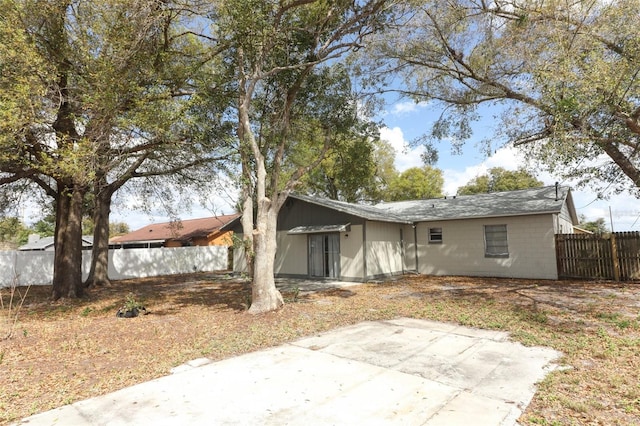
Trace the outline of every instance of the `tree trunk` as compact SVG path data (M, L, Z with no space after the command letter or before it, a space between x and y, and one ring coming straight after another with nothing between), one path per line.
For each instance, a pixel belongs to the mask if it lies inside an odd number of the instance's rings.
M82 277L82 208L84 191L79 185L66 183L58 181L58 197L56 203L56 219L54 265L52 293L52 299L57 300L61 298L76 298L82 296L83 292Z
M248 196L243 196L244 198L242 205L242 212L241 221L243 232L243 242L244 254L247 270L248 277L254 277L254 257L255 249L253 232L254 234L253 207L253 200L250 195Z
M240 152L242 164L243 190L242 196L243 206L242 224L245 241L245 254L249 270L252 274L252 299L249 313L254 314L276 310L284 304L282 296L275 286L274 268L276 249L276 232L278 211L281 205L278 201L272 203L266 196L267 171L265 165L265 160L251 127L249 112L251 99L257 80L255 78L249 82L243 77L240 83L240 92L238 110L238 136L240 140ZM257 205L257 212L254 230L253 223L253 198L255 194ZM243 50L238 49L239 63L243 63ZM254 163L256 176L252 176L252 168L250 163ZM274 182L277 189L277 177Z
M112 194L106 189L96 194L93 219L94 220L93 246L92 251L91 266L88 278L85 282L85 287L100 286L107 286L111 284L108 274L109 258L109 221L111 201Z
M252 302L249 311L252 314L256 314L275 310L283 306L284 302L283 297L275 285L274 268L277 245L276 235L277 225L278 208L270 202L266 197L259 201L256 223L256 228L253 233L255 250L254 265L254 273L252 283Z

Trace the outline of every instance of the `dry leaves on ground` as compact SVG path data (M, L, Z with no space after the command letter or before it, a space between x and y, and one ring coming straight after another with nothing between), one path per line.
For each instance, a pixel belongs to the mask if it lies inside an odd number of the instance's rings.
M521 419L522 424L638 424L640 415L640 286L636 283L541 281L482 278L413 276L386 282L370 283L308 294L291 287L283 292L288 303L276 312L254 316L245 313L251 296L248 282L212 273L118 281L108 288L92 289L84 299L47 302L51 290L49 286L30 287L12 338L0 341L0 424L14 421L32 414L168 374L170 369L192 359L206 357L216 360L274 345L360 321L407 317L456 322L468 326L509 331L513 339L528 345L543 345L555 348L565 354L561 362L570 368L554 372L541 384L531 404ZM146 306L150 313L136 318L116 318L116 313L128 297ZM7 309L0 311L0 326L7 327Z

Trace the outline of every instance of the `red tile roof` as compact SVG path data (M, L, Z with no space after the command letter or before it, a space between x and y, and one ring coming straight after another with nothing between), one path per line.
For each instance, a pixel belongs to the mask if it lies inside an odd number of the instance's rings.
M237 214L220 216L161 223L151 224L127 234L111 238L109 243L117 243L168 240L173 240L188 241L193 239L206 237L216 232L223 226L241 215Z

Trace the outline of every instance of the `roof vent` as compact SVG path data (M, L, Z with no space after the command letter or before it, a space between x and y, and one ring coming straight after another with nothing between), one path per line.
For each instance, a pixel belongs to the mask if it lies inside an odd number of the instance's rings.
M558 201L559 199L559 182L555 182L555 201Z

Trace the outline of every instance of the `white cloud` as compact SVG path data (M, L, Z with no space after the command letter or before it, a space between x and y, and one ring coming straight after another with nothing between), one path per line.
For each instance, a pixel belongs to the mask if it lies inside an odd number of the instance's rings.
M480 163L475 165L466 167L462 170L452 169L447 169L443 170L445 182L443 190L446 195L455 195L459 187L465 185L471 180L481 175L487 174L489 169L495 167L501 167L510 170L515 170L522 166L524 162L521 157L517 155L514 148L501 148L492 155Z
M611 207L611 216L613 220L613 227L615 231L640 231L640 201L631 195L623 194L613 196L608 200L600 200L596 193L586 188L575 189L575 182L564 181L548 173L537 173L537 178L547 185L552 185L558 181L563 185L573 187L572 194L578 215L584 215L588 221L593 221L599 218L605 218L608 227L611 227L609 209ZM491 167L502 167L508 170L515 170L527 164L521 152L515 148L509 147L497 150L495 154L478 164L464 168L463 170L447 169L443 171L445 181L444 188L444 193L448 195L454 195L459 187L467 183L472 179L487 172Z
M34 202L28 200L22 203L21 204L16 213L21 221L28 226L30 226L34 224L38 221L43 218L44 213L43 212L42 207Z
M445 184L444 182L443 192L447 195L455 195L459 187L464 185L474 178L478 176L486 173L487 169L484 164L468 167L461 171L450 169L445 169L443 173Z
M499 149L492 155L480 163L475 165L466 167L464 170L444 169L445 182L445 186L444 190L447 195L454 195L459 187L465 185L471 180L481 175L487 174L489 169L499 167L509 170L516 170L526 166L527 162L523 155L517 148L511 147L504 147ZM553 185L558 179L548 173L540 172L535 176L546 185Z
M401 115L414 112L421 108L428 106L430 104L427 102L419 102L408 101L404 102L399 102L394 104L390 114L397 115Z
M384 127L380 129L380 139L389 142L396 152L395 163L396 169L400 172L412 167L421 167L423 164L421 155L424 151L424 147L422 146L411 148L405 139L402 130L398 127L390 128Z
M607 200L599 200L596 194L587 190L577 190L573 192L574 201L578 215L584 215L589 222L600 218L604 218L608 228L611 228L611 222L613 222L613 231L640 231L640 201L631 195L622 194L614 196Z

